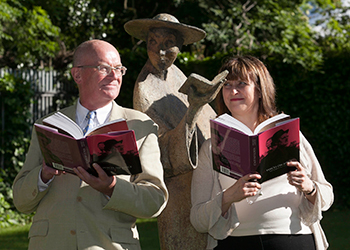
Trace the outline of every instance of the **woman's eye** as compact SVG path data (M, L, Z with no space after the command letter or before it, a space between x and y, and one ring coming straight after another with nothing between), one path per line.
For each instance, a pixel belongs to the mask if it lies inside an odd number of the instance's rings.
M224 83L223 87L226 88L230 88L233 86L231 84L226 82L227 83Z
M247 85L247 83L245 82L240 81L239 84L242 85Z

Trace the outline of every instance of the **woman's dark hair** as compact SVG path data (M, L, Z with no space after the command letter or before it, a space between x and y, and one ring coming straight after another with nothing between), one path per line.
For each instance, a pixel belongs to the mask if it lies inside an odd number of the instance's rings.
M259 123L260 123L277 114L275 103L275 86L272 78L264 64L256 58L251 56L234 56L225 60L219 71L219 73L225 70L230 71L226 78L229 80L239 80L248 82L249 79L254 82L256 88L260 94L258 114ZM231 114L224 102L222 92L222 88L216 99L216 104L218 115L225 113Z

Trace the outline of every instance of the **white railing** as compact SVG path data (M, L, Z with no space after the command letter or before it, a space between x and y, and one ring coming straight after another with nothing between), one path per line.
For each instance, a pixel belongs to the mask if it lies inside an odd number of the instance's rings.
M12 69L2 68L0 71L0 77L3 77L5 73L10 73L17 77L19 77L31 83L31 87L35 94L34 94L31 105L30 110L32 114L32 117L30 121L32 123L39 118L55 110L59 109L60 99L69 100L69 96L72 92L73 88L75 88L74 84L62 84L58 79L58 73L53 70L48 71L44 70L23 69ZM6 113L6 109L4 112Z

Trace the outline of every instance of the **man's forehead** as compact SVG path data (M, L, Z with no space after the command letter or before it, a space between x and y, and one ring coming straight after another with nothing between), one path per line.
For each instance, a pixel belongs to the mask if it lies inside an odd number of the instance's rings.
M119 53L117 51L111 50L109 51L99 51L99 53L95 53L93 56L92 54L88 60L91 63L98 64L102 64L111 66L115 67L116 66L120 66L122 65Z

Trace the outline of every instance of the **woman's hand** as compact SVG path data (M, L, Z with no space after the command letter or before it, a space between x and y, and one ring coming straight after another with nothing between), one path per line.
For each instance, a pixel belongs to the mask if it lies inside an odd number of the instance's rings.
M298 161L291 161L287 163L287 166L296 168L296 170L292 171L290 171L287 175L288 180L291 185L294 186L300 191L304 193L308 200L314 204L316 191L317 193L316 187L312 180L308 177L304 168Z
M261 175L257 174L249 174L244 176L237 180L237 182L230 187L224 191L222 201L222 212L223 216L226 213L233 202L238 202L248 197L254 196L258 194L257 193L261 188L261 187L260 183L250 180L257 179L261 179Z

